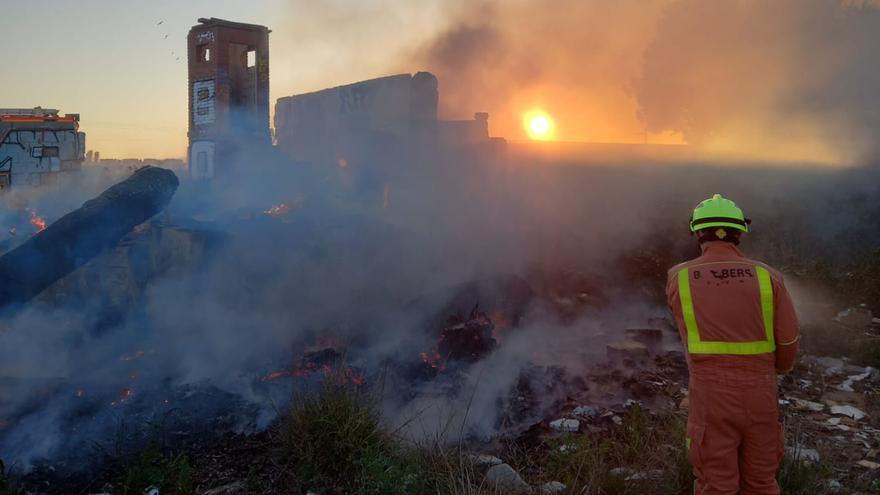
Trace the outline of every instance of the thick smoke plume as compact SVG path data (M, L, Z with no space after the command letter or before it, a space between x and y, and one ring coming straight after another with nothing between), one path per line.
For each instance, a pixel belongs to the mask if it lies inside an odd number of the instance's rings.
M450 28L422 46L414 61L439 73L445 114L463 118L475 110L490 111L495 132L514 139L526 137L520 125L524 112L541 107L557 119L558 139L577 141L654 142L685 142L714 150L775 159L833 163L858 161L875 152L880 104L873 93L880 80L877 46L880 42L880 12L876 3L809 0L705 2L698 0L613 1L564 1L551 6L539 1L504 2L488 1L466 6L452 13Z

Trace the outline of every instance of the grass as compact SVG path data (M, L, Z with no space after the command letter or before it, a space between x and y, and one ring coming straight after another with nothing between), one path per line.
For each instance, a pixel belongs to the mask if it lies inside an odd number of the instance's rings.
M160 493L166 494L187 495L195 492L193 481L193 471L187 456L182 453L165 453L157 441L151 440L145 449L141 451L137 457L124 467L114 483L114 494L141 494L151 486L159 489Z
M514 453L511 462L523 472L531 474L532 478L542 482L554 480L564 483L568 488L568 493L589 494L619 494L623 495L688 493L692 480L684 446L685 418L680 415L673 415L663 418L653 417L636 406L625 415L621 426L607 433L593 434L573 434L561 436L550 441L550 452L539 449Z
M282 429L285 465L290 472L293 488L301 491L310 490L326 495L343 494L365 495L423 493L424 481L418 470L418 458L409 452L390 434L381 427L372 399L367 394L361 394L331 380L326 380L324 387L317 396L298 401L293 407Z
M419 446L408 446L382 427L373 403L367 395L329 385L317 395L294 407L284 425L285 465L289 472L292 492L310 490L326 495L343 494L405 494L482 495L496 493L484 483L484 468L474 466L462 449L437 442ZM585 495L685 495L691 492L693 479L684 444L686 417L679 413L656 417L635 406L625 414L621 425L606 432L564 435L547 440L547 445L527 447L515 442L509 444L500 456L535 487L549 481L560 481L568 487L565 493ZM778 478L783 494L802 495L829 492L828 482L836 476L830 465L801 462L787 457L782 463ZM868 489L870 485L859 480L839 480L847 486Z
M186 495L194 493L193 470L188 456L182 452L175 452L163 445L162 436L164 421L149 424L151 430L144 447L135 456L126 456L121 453L121 448L117 444L116 465L111 468L111 483L114 495L126 495L141 494L151 487L155 487L163 494ZM125 435L124 427L121 423L117 436L117 442L122 442Z

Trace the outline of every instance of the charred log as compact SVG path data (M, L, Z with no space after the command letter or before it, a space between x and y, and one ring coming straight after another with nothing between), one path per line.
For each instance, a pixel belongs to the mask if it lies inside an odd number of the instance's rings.
M138 170L127 179L112 186L95 198L84 203L82 207L67 214L21 245L0 258L0 308L28 302L57 280L67 275L106 249L115 245L136 226L149 219L167 206L180 183L172 171L160 168L147 166Z

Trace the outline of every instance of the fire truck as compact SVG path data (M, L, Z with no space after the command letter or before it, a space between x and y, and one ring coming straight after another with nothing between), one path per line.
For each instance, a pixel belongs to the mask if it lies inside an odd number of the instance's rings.
M58 110L37 107L30 109L10 109L0 108L0 190L57 183L61 174L80 171L85 155L85 134L79 131L79 114L69 114L59 117Z

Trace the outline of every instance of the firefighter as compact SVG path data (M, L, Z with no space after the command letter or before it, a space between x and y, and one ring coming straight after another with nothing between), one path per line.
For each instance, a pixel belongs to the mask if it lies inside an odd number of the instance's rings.
M777 374L787 373L793 367L799 336L795 311L781 274L763 263L746 258L738 247L741 234L749 231L750 222L733 201L716 194L694 208L689 230L697 237L702 255L672 268L668 273L667 298L685 346L689 370L689 408L686 445L696 480L693 492L700 495L731 494L768 495L781 493L775 478L783 453L783 434L778 415Z

